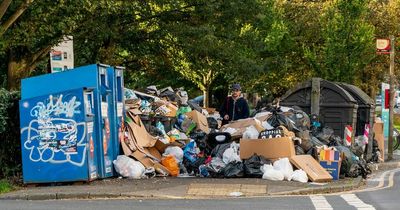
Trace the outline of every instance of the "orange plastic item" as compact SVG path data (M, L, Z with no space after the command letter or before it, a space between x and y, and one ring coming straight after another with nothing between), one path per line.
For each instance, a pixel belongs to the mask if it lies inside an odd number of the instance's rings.
M161 164L167 168L170 172L170 175L173 176L178 176L180 170L177 162L176 161L175 157L171 155L168 155L161 160Z
M170 143L172 143L176 141L176 137L172 136L170 136Z

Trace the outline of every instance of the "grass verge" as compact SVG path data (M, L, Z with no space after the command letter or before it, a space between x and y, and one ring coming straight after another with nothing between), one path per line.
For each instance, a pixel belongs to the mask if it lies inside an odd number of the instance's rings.
M1 180L0 181L0 194L8 192L12 190L12 186L7 180L3 179Z

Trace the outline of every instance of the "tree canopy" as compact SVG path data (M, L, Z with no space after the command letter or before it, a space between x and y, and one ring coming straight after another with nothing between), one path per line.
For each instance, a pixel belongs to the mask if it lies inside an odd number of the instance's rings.
M139 88L154 84L161 86L184 87L188 90L207 94L218 88L225 89L234 82L240 82L247 92L259 93L263 95L279 96L297 83L314 76L334 81L348 82L359 86L371 94L376 93L379 83L384 80L388 67L387 56L376 56L375 51L375 38L385 38L392 34L400 38L400 28L398 24L400 17L400 0L377 1L373 0L330 0L326 1L280 0L223 0L219 1L191 0L156 0L142 1L102 0L62 0L58 1L48 0L37 1L31 0L3 0L0 6L0 52L2 85L11 89L19 89L19 82L23 78L48 72L49 66L49 50L66 35L74 36L75 65L79 66L94 63L103 63L127 67L125 86Z

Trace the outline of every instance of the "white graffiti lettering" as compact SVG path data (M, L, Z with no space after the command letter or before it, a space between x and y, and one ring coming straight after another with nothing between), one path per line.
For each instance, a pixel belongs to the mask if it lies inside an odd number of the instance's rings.
M45 104L42 102L38 102L36 106L32 108L31 112L31 116L36 117L38 117L38 119L42 119L51 116L49 115L54 115L58 116L64 113L66 117L70 118L74 116L74 114L78 113L80 112L76 109L80 106L80 102L76 101L76 97L74 96L67 102L63 102L63 96L61 93L58 98L54 98L51 94L49 97L49 100L47 104Z
M60 123L44 128L42 124L39 126L35 124L40 124L38 120L32 120L28 126L21 129L21 135L25 135L26 131L26 139L23 147L29 151L29 159L33 162L47 162L55 164L70 163L79 167L85 165L87 145L84 141L86 136L86 122L76 123L74 120L58 118L54 118L53 121L68 121L65 123ZM78 138L77 132L79 127L82 127L82 132ZM61 134L63 134L62 138L58 140L57 134ZM42 129L35 129L35 127L40 128Z
M81 112L78 109L81 103L76 100L76 96L72 96L69 101L63 101L63 95L61 94L56 97L50 95L47 104L44 102L38 102L30 111L30 115L35 118L38 118L30 121L28 126L21 129L21 135L25 137L24 148L29 150L29 157L32 162L48 162L57 164L66 163L70 163L77 166L83 166L86 158L86 145L84 141L86 134L86 123L84 122L77 123L74 119L70 119L76 114ZM78 130L81 131L78 137ZM65 118L64 118L60 115L65 115Z

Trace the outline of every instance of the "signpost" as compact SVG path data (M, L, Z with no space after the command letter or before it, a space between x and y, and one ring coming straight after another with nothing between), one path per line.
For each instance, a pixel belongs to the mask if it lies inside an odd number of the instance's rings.
M74 68L74 64L73 45L73 37L71 36L66 36L63 41L56 46L51 49L50 55L50 59L51 73L59 72Z
M390 36L390 39L377 39L376 43L377 53L378 54L390 54L389 84L390 91L389 108L388 126L385 126L389 128L388 135L388 160L391 160L393 157L393 125L394 97L394 69L395 47L395 40L394 36ZM383 102L382 111L382 115L383 119L385 118L384 113L384 108L385 110L384 103ZM385 90L383 86L382 87L382 98L384 98L384 94ZM386 127L385 130L387 129Z

